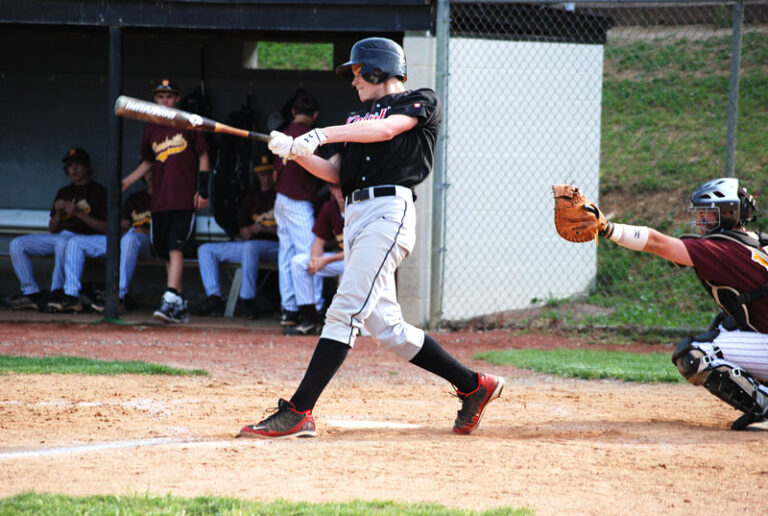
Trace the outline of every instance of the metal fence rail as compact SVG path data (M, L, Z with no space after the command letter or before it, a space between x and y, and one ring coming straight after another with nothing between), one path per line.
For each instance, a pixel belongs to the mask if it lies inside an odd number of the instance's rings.
M437 87L445 102L448 123L438 151L435 195L440 207L435 210L432 325L453 325L479 317L515 315L537 306L565 307L558 316L576 323L677 327L704 327L715 310L691 271L676 268L657 258L607 244L575 245L559 240L553 229L550 184L561 182L577 183L605 212L621 222L650 225L673 235L686 231L687 196L699 184L714 177L736 175L758 196L768 187L768 150L760 142L768 117L768 1L526 1L479 2L455 1L438 2L438 35L449 33L446 53L439 55Z

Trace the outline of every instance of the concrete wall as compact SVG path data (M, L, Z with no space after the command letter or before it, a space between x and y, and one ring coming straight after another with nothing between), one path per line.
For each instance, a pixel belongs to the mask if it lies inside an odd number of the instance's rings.
M430 277L432 210L432 174L416 188L417 199L416 203L417 215L417 238L415 250L401 265L398 272L398 297L406 320L412 324L425 328L429 321ZM427 33L406 33L403 43L404 50L407 57L408 75L406 85L410 90L425 87L434 89L435 67L435 38Z

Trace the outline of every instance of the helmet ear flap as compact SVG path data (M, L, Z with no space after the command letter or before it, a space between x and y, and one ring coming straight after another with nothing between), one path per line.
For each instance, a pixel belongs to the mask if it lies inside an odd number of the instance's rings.
M746 188L739 188L740 207L739 224L745 224L755 219L756 212L756 204L753 196L748 194Z

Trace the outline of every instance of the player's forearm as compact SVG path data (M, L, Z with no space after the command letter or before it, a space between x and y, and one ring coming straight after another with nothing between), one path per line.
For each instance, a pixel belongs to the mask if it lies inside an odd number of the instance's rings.
M340 261L344 259L344 253L345 252L341 251L327 257L327 263L332 263L338 261Z
M210 160L209 155L207 151L206 151L198 155L199 165L199 171L206 172L210 171Z
M311 245L310 255L312 258L316 258L322 256L324 252L325 240L318 237L316 237L313 242L312 247Z
M349 142L362 143L369 143L390 140L400 134L413 128L417 122L416 118L403 115L395 115L381 120L368 120L351 124L332 126L323 129L328 137L327 143Z
M59 231L61 227L63 216L61 211L57 210L54 214L49 220L49 230L51 233L55 233Z
M127 188L145 176L148 171L152 168L152 163L146 161L142 161L137 167L136 169L123 179L123 189Z
M334 165L334 163L318 156L309 156L307 157L298 157L294 158L303 168L315 176L330 183L338 183L340 178L340 171L338 166Z
M106 221L98 219L86 213L82 212L78 212L76 216L92 229L100 233L106 233L107 225Z

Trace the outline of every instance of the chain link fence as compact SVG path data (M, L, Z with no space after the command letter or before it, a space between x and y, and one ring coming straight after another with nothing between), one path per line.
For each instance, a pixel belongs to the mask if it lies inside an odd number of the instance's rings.
M691 190L711 177L738 176L759 199L768 186L768 150L762 141L768 122L768 1L721 2L634 2L616 0L559 2L497 2L453 1L438 6L438 35L442 9L450 8L449 42L442 83L438 72L438 89L447 104L443 167L436 167L436 192L443 192L444 210L436 213L435 250L440 271L431 323L452 327L481 319L504 323L544 315L567 323L650 328L702 328L715 313L714 306L691 272L646 254L629 251L612 244L571 244L558 239L552 221L551 184L566 182L580 186L614 221L651 226L675 236L687 231L686 209Z

